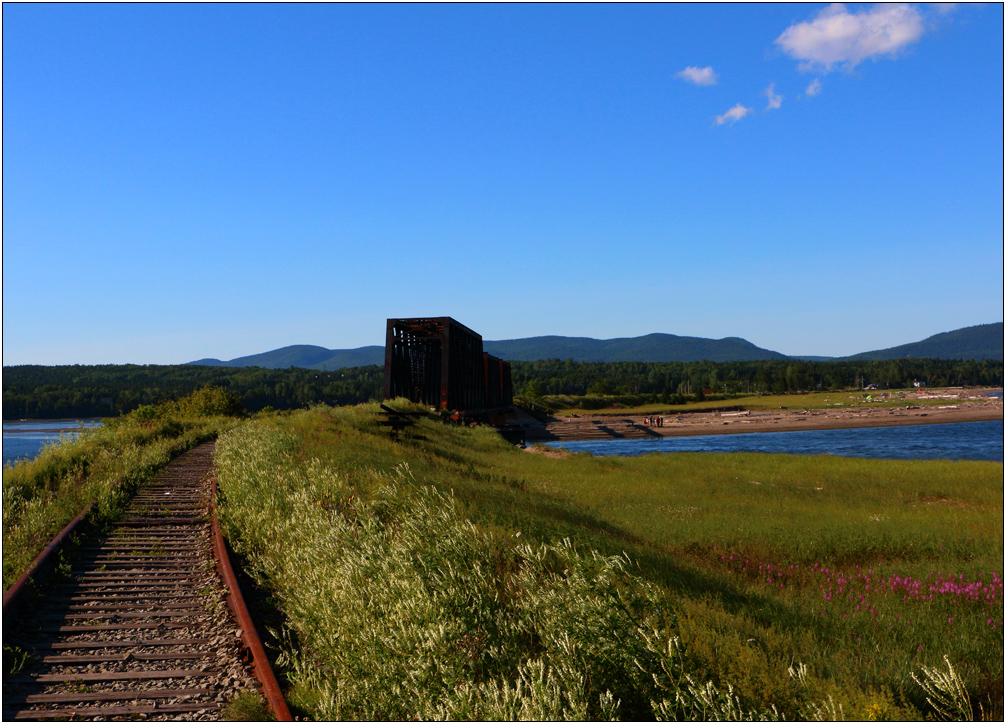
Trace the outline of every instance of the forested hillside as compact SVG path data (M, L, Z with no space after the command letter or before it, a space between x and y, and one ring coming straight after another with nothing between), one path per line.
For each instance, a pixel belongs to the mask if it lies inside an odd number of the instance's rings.
M349 367L359 367L384 363L384 346L368 346L352 349L335 350L313 345L293 345L267 352L237 358L227 361L211 358L206 358L187 363L193 365L232 367L256 367L284 369L292 366L325 371L331 371Z
M105 365L99 366L5 366L3 378L3 419L113 416L126 413L143 404L153 404L187 394L207 384L222 386L238 397L247 410L300 408L318 402L335 405L352 404L380 399L383 388L383 368L373 365L329 372L291 367L283 370L182 365L170 366ZM709 389L715 394L795 392L805 390L847 388L872 384L894 388L908 386L918 380L931 386L960 385L1002 386L1003 382L1003 361L962 361L906 359L890 361L828 362L773 360L754 362L668 362L664 363L618 362L602 363L553 360L511 363L516 394L598 395L615 394L653 395L665 402L679 395L696 396Z
M637 337L602 340L582 337L546 336L497 341L483 341L485 351L503 359L527 361L570 358L582 362L644 361L649 362L692 362L704 360L723 362L750 360L786 359L785 355L758 347L745 339L732 337L717 340L657 333Z
M1000 323L977 325L934 335L922 341L854 355L844 359L853 360L876 360L909 358L970 359L991 359L1004 360L1004 324Z

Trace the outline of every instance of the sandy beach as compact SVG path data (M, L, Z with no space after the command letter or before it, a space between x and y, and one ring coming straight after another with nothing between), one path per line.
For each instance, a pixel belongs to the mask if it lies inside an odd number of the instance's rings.
M819 409L734 410L664 414L662 427L647 421L644 415L598 415L582 414L578 417L560 417L528 430L528 440L584 440L608 438L647 438L806 430L817 430L1003 420L1003 399L982 394L973 390L952 390L913 391L904 397L904 405L894 407L886 406Z

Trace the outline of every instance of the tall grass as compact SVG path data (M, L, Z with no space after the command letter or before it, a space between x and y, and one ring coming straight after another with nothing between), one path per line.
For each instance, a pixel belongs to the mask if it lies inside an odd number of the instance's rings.
M1002 464L882 461L752 454L687 454L613 459L574 454L558 460L515 450L486 428L452 428L424 419L398 443L377 425L372 406L303 412L228 433L217 446L227 534L280 602L288 622L287 662L301 708L316 717L656 717L916 718L940 713L916 679L949 658L971 701L973 716L1002 717ZM634 670L617 651L630 652Z
M406 462L392 470L368 501L361 500L334 470L314 460L292 465L296 441L288 433L258 423L225 435L218 444L219 481L225 496L221 520L236 549L278 593L292 633L283 660L295 685L291 700L318 719L559 720L650 718L662 713L699 718L721 694L708 682L690 695L679 649L673 618L663 607L655 587L632 573L628 558L579 551L567 540L544 544L522 542L519 534L501 536L483 531L461 516L450 495L417 485Z

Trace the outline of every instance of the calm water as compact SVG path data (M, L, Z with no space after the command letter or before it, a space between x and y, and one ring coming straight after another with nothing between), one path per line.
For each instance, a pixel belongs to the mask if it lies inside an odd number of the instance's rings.
M803 454L823 454L884 459L939 459L1004 461L1004 421L990 421L831 430L732 434L680 438L571 441L547 444L575 452L586 451L598 455L634 456L655 452L757 452Z
M100 419L65 420L3 421L3 465L23 459L30 459L36 456L46 444L60 440L61 434L73 438L77 434L72 432L55 432L51 430L100 426Z

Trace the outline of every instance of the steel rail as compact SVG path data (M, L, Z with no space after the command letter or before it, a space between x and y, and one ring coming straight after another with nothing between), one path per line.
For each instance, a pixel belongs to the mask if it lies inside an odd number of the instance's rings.
M214 474L211 483L211 531L213 548L217 562L217 568L228 590L228 604L239 624L243 633L242 641L251 653L254 673L263 687L263 693L277 721L294 721L249 613L230 563L219 522L216 504L217 482Z
M69 523L62 530L36 557L26 571L11 586L4 594L2 601L2 613L5 618L13 613L20 604L24 592L27 588L29 583L47 567L51 558L60 550L65 542L74 531L96 506L97 501L93 501Z

